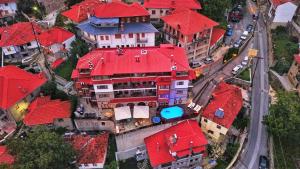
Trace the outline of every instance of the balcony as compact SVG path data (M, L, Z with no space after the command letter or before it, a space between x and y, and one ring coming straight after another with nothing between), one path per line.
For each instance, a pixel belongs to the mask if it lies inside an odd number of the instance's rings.
M129 90L144 89L156 89L156 87L155 83L151 84L152 83L141 84L135 83L131 83L129 84L115 84L113 85L114 91Z
M117 98L124 98L139 97L145 97L156 96L156 90L151 89L151 90L132 91L118 92L114 92L114 97Z

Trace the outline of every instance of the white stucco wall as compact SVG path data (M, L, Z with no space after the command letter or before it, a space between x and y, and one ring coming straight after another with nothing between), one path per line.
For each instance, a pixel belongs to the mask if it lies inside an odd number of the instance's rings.
M1 3L0 6L0 10L3 10L8 12L8 14L15 14L17 10L17 6L15 2L11 2L9 3Z

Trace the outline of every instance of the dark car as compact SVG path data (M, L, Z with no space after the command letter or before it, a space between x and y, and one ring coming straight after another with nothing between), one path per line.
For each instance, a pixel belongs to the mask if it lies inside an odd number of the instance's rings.
M253 32L254 28L253 25L249 24L246 29L248 32Z
M242 39L240 39L236 41L233 45L234 48L239 48L242 44Z
M267 157L266 156L262 156L262 154L259 158L259 169L268 169L269 167L269 162Z

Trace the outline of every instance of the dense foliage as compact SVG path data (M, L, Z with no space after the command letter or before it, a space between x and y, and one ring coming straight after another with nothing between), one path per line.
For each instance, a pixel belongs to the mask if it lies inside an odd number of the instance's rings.
M13 168L20 169L69 169L74 168L69 164L74 160L75 152L70 144L66 143L62 137L56 133L51 131L44 127L37 127L27 134L29 135L24 139L15 139L8 143L8 147L11 153L16 156L16 161Z
M295 94L296 93L279 91L276 96L277 96L277 102L274 104L270 106L269 114L268 115L264 117L264 122L267 126L268 131L272 134L281 137L294 137L295 135L299 135L300 123L300 98Z

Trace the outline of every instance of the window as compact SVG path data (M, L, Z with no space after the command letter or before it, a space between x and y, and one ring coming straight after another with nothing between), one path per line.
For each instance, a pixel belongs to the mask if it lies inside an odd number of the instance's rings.
M210 134L214 134L214 132L210 130L208 130L209 135Z
M99 85L98 84L97 89L108 89L108 86L106 85Z
M177 81L177 85L184 85L184 82L182 81L178 82Z
M208 122L207 119L204 119L204 122L207 123Z
M104 98L109 97L109 94L99 94L99 96L98 94L99 98Z
M110 46L107 46L107 48L110 48Z
M169 86L165 85L161 85L163 86L159 86L159 89L169 89Z
M183 94L183 91L182 90L178 90L177 89L176 94Z
M105 122L101 122L101 125L104 126L105 126Z
M107 34L105 37L106 40L109 40L109 36Z
M152 13L153 15L157 13L156 12L155 10L152 10Z
M128 36L130 37L128 38L133 38L133 34L131 33L130 32Z
M30 41L28 44L27 42L27 46L31 46L31 45Z
M97 166L98 165L94 163L93 166Z
M115 34L115 39L121 39L121 34Z
M145 37L145 33L142 33L141 36L142 37L144 38Z
M127 48L131 46L127 45L126 45Z
M219 125L216 126L218 127L216 128L221 129L221 126Z
M60 118L56 120L58 120L58 122L63 122L65 120L61 118Z
M5 3L5 6L8 6L8 3Z
M104 36L100 36L100 40L104 40Z
M160 13L163 14L163 10L160 10Z

